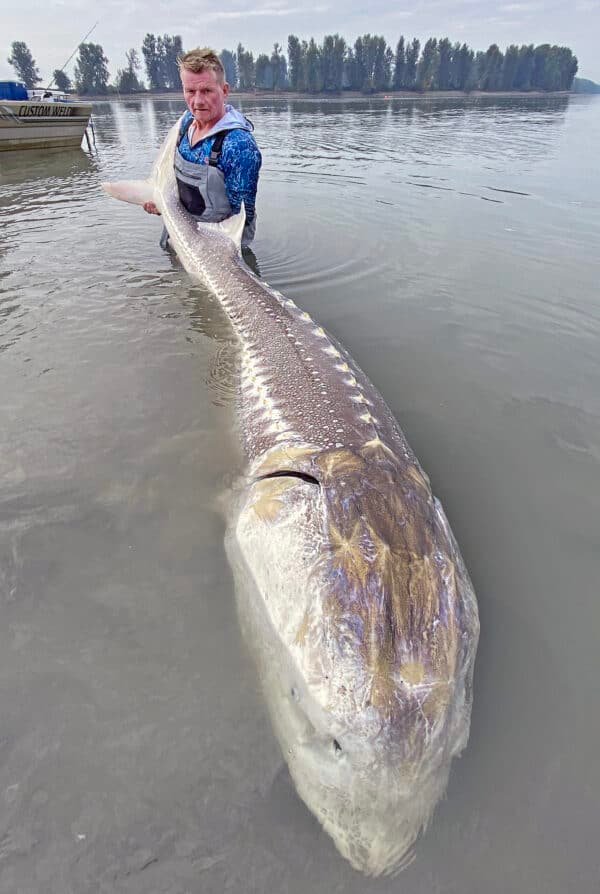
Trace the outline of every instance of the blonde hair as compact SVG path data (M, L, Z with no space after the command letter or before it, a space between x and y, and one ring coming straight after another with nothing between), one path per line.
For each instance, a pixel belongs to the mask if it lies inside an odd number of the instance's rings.
M215 51L210 48L202 48L198 47L187 52L178 59L178 63L180 72L184 70L196 73L201 73L205 71L214 71L218 82L222 84L225 83L225 69L219 57Z

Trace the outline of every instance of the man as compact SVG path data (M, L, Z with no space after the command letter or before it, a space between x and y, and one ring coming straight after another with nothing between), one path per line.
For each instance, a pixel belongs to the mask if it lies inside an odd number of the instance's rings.
M255 203L261 159L261 154L252 135L253 124L225 101L230 91L223 66L215 51L198 48L187 53L180 59L179 64L184 96L188 110L182 117L174 164L180 201L189 213L200 221L217 222L239 212L243 201L246 215L246 224L243 232L242 245L247 247L254 237L256 222ZM159 214L154 202L146 202L143 207L148 213ZM164 233L160 244L166 245Z

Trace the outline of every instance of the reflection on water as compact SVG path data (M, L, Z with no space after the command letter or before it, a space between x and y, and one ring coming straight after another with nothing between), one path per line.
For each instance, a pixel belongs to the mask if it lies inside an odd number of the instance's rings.
M22 154L9 152L4 154L0 162L0 183L2 190L0 201L4 201L9 192L5 187L11 183L19 186L14 198L23 195L23 190L32 187L36 181L42 180L44 187L48 182L53 183L57 180L62 184L86 173L98 172L98 167L93 156L89 155L78 149L67 149L57 151L35 152L27 153L26 164L27 177L24 182L24 162ZM29 155L33 156L30 160Z
M229 325L215 299L198 288L158 245L161 221L103 197L100 180L142 176L182 105L177 99L94 106L98 152L0 154L0 354L3 418L0 457L0 665L0 891L267 891L431 894L434 890L583 893L597 888L599 694L596 633L600 439L599 184L600 101L578 98L284 102L258 98L238 103L254 122L264 158L254 249L263 278L293 298L343 342L386 397L442 499L478 592L482 624L471 740L413 863L398 880L367 881L346 865L290 787L238 629L231 577L224 555L220 495L240 467L232 397L236 352Z

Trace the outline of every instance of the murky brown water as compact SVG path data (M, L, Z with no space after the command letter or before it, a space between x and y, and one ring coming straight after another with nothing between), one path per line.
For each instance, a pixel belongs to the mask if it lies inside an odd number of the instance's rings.
M231 366L236 344L221 308L158 248L159 221L102 195L100 180L143 175L181 104L149 101L97 106L97 157L77 153L0 155L0 476L0 890L3 894L277 892L343 894L587 894L600 886L600 663L598 659L600 508L600 100L582 98L441 103L245 103L264 153L256 253L263 277L293 298L341 340L387 398L444 504L478 592L482 626L471 739L411 867L396 879L367 881L347 866L293 791L238 632L231 576L225 559L219 498L240 465L233 421Z

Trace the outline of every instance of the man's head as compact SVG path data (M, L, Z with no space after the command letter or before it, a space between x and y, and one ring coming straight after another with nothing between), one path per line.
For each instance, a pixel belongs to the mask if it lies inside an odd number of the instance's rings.
M209 48L197 48L181 56L179 63L179 67L186 104L201 128L211 127L219 121L225 113L225 101L229 91L229 86L226 81L224 68L217 54Z

